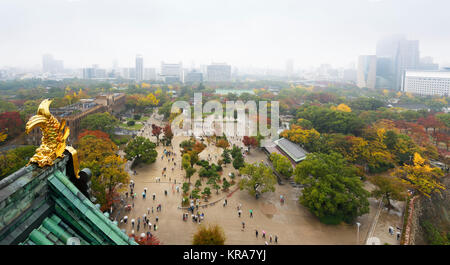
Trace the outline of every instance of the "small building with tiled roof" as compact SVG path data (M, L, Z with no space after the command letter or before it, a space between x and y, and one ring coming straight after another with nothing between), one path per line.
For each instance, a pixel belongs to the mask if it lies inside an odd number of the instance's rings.
M282 155L288 158L294 166L300 162L305 159L308 152L298 145L285 138L281 138L279 139L274 141L270 144L267 144L264 148L265 152L269 155L272 153L277 153Z

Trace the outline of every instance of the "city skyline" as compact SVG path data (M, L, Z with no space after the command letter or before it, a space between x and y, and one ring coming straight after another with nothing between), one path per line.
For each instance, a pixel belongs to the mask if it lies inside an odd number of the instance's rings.
M247 1L243 3L236 1L217 2L205 1L176 2L172 1L130 1L126 3L119 1L92 1L77 0L65 1L43 0L30 2L6 0L0 4L0 22L6 26L0 29L0 35L9 37L0 43L0 67L35 67L41 65L42 55L48 53L63 61L66 68L81 68L96 64L108 68L112 66L115 59L121 67L133 67L136 54L141 54L145 59L145 67L158 67L162 61L171 62L183 62L187 65L193 64L197 67L215 62L226 62L238 68L253 67L285 69L287 60L293 59L295 68L317 67L322 64L330 64L336 67L345 67L357 61L357 57L362 54L375 54L377 41L389 35L402 34L408 39L420 41L421 54L433 57L442 66L450 65L450 55L446 48L450 45L450 27L439 27L439 33L431 26L447 24L445 11L450 4L437 0L430 6L429 1L381 0L358 1L354 0L335 1L323 0L312 3L293 1Z

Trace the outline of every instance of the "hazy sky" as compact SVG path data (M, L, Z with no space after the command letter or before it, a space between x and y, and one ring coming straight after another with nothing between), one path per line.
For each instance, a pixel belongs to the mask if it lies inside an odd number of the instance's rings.
M402 33L409 39L420 39L421 56L433 56L438 63L450 65L450 0L444 0L145 0L0 0L0 66L41 66L43 53L52 53L55 58L64 60L65 67L85 67L95 63L103 67L111 67L114 59L118 60L119 66L133 66L136 54L144 55L144 67L158 67L161 61L172 63L182 61L185 67L213 62L226 62L238 67L265 67L285 69L286 59L293 58L295 67L308 67L328 63L334 66L346 66L362 54L374 54L377 40L388 35Z

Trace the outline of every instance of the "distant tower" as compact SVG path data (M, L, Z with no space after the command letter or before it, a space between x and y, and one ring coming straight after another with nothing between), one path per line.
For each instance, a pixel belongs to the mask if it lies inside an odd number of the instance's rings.
M136 82L139 82L143 80L143 59L142 55L137 55L136 57L135 74L135 78Z
M294 70L294 65L293 67L294 62L293 59L289 59L288 61L287 59L286 66L286 74L288 78L292 77Z
M376 84L376 75L377 61L377 57L374 55L361 55L363 56L359 56L357 72L357 86L361 88L367 87L366 88L374 89Z
M406 70L414 70L418 68L420 64L419 41L417 40L403 40L399 42L399 44L396 58L395 73L395 88L399 90L401 89L402 80L404 76Z
M44 72L53 72L54 68L54 60L52 55L50 54L44 54L42 59L43 71Z

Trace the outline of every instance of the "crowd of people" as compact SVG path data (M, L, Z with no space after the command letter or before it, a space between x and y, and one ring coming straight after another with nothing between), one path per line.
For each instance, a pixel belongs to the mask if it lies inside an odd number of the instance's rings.
M161 221L158 215L162 210L162 203L159 202L169 195L166 189L163 196L158 198L155 192L150 192L146 186L142 190L142 202L138 203L150 204L152 206L146 207L146 211L139 214L135 213L133 217L125 215L120 222L124 224L126 229L131 232L130 236L134 237L139 234L142 238L146 234L147 239L152 237L152 232L158 231ZM161 177L154 177L156 183L160 183L162 178L172 184L172 193L180 193L180 186L182 181L177 184L177 180L174 175L174 171L178 161L181 167L181 156L176 154L173 150L173 147L165 147L160 158L162 164L163 162ZM192 222L200 224L205 220L205 213L199 209L200 202L198 198L194 205L194 198L190 198L190 206L182 214L182 220L186 222L191 218ZM126 199L129 204L129 209L135 210L134 203L137 198L137 194L134 181L131 180L128 191L125 192ZM265 244L273 243L278 244L278 235L268 235L266 239L266 233L263 229L261 238L265 240ZM237 205L237 213L238 217L243 219L243 213L242 204ZM210 161L219 159L217 155L208 154L207 160ZM253 218L253 209L248 209L249 218ZM223 202L223 207L227 207L229 201L225 198ZM245 222L242 220L242 231L245 231ZM255 230L257 239L259 232ZM137 175L134 170L133 175ZM136 211L130 211L130 213Z

